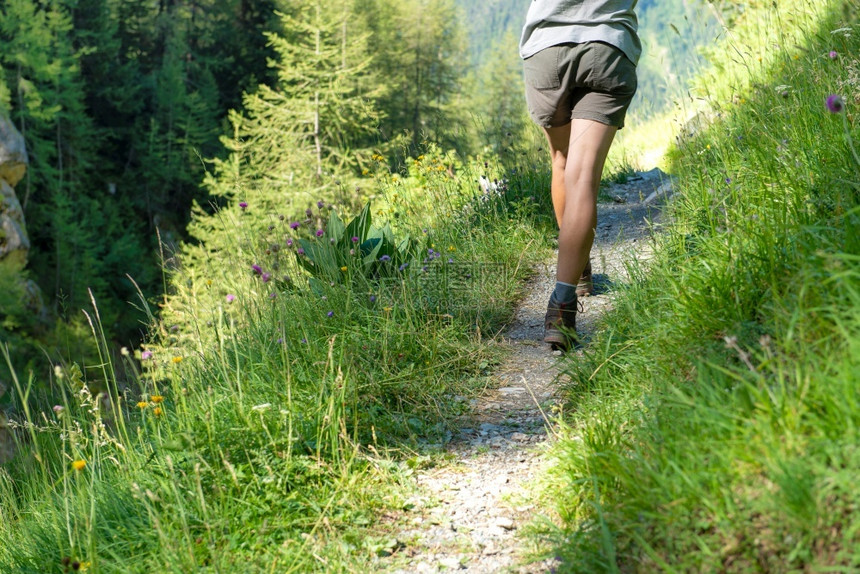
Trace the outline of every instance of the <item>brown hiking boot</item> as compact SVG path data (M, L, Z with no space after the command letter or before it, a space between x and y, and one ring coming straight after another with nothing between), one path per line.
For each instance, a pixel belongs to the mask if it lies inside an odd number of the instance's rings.
M579 297L583 297L590 296L593 292L593 287L592 266L590 258L576 286L576 295Z
M577 308L577 299L575 298L570 303L559 303L555 300L553 292L549 302L545 318L545 328L544 341L550 344L553 350L567 350L571 345L576 343L576 335L575 324Z

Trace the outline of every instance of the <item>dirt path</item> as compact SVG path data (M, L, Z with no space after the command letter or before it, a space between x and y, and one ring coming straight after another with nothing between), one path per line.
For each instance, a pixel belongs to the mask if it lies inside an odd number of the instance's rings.
M509 348L508 358L494 375L494 388L481 397L447 447L452 463L415 472L419 495L407 520L409 526L396 535L402 547L380 567L400 573L424 573L457 570L473 573L519 572L524 573L551 571L551 562L523 565L524 542L517 532L536 515L530 489L548 462L542 454L546 441L552 440L552 418L561 353L551 351L543 341L543 320L547 299L554 282L555 263L538 265L513 321L500 342ZM655 208L671 188L664 173L654 170L634 176L626 184L613 184L601 198L597 234L592 254L596 290L593 296L581 299L584 310L577 318L577 328L586 345L599 319L612 304L613 284L625 279L624 262L633 257L647 257L648 218L655 219Z

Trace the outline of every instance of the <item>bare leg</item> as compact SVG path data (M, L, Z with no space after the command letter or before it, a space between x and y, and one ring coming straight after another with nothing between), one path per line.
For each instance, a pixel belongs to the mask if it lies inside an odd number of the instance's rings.
M552 160L552 175L551 192L555 214L560 229L557 280L572 285L576 284L587 264L594 238L597 219L597 198L601 176L608 152L618 128L590 120L575 119L569 124L556 128L545 128Z

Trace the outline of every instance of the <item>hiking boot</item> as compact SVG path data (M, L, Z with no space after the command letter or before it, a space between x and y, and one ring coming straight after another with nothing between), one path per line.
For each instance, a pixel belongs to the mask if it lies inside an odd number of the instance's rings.
M576 286L576 295L579 297L583 297L590 296L593 292L593 281L591 260L589 260Z
M553 293L549 302L545 318L545 328L544 341L550 344L553 350L567 350L572 344L576 343L576 337L575 324L577 308L577 300L575 297L570 303L560 303L556 301Z

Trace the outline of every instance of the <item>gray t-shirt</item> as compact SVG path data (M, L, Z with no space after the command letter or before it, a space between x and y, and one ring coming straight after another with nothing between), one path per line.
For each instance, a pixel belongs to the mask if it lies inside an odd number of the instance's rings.
M641 53L641 44L637 34L638 21L634 9L638 0L533 0L528 11L520 42L520 56L526 58L548 47L569 42L580 43L592 41L598 41L610 44L620 49L635 65Z

